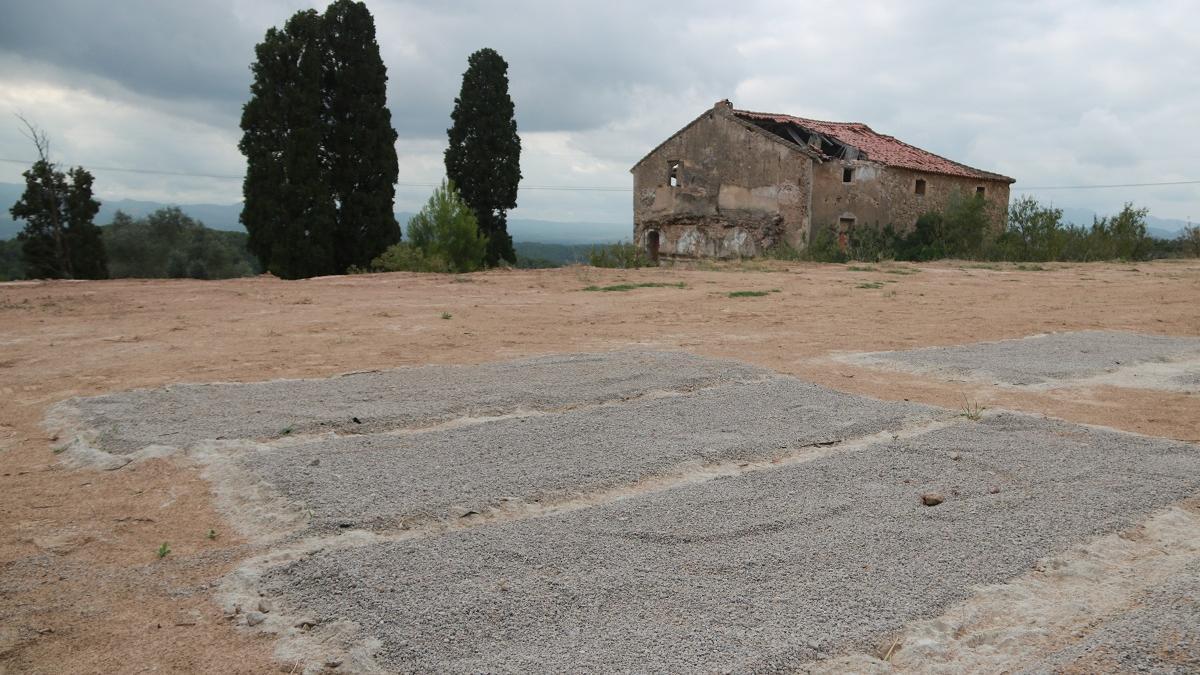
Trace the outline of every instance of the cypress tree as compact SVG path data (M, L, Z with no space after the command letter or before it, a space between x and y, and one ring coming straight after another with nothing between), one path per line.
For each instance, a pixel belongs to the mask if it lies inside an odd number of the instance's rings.
M333 197L338 205L336 228L336 262L339 272L351 266L365 267L389 246L401 240L401 229L393 213L394 192L399 170L394 143L397 138L386 103L387 72L379 52L373 18L364 4L350 0L338 0L327 8L324 17L326 49L323 84L328 122L324 147Z
M265 269L283 278L298 278L335 273L334 234L336 211L321 153L324 128L322 89L322 19L316 11L310 10L294 14L281 31L271 28L263 42L257 46L251 99L244 108L242 119L243 138L239 146L248 159L241 220L250 236L249 245Z
M24 194L9 210L13 218L26 220L26 225L18 235L27 276L33 278L103 279L108 277L106 257L100 228L92 222L101 204L93 198L93 176L81 167L72 168L65 175L46 159L42 144L46 138L31 128L42 157L23 173L26 183Z
M338 0L322 16L313 9L296 13L281 30L271 28L256 49L250 100L244 107L241 124L244 134L239 146L247 160L242 221L249 234L249 246L264 268L283 278L297 278L344 272L349 265L363 266L401 237L392 210L394 185L398 172L390 114L386 107L386 72L375 41L373 19L363 3Z
M452 116L453 124L448 130L449 146L445 153L447 176L458 188L463 198L475 212L482 234L488 237L487 263L494 266L501 258L515 264L516 256L506 224L506 211L515 207L520 178L520 139L517 133L514 105L508 93L507 63L495 50L485 48L471 54Z

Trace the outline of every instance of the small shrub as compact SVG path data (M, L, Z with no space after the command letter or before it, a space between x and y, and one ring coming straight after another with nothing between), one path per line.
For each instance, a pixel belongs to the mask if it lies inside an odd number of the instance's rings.
M656 264L648 258L640 247L632 243L624 242L620 242L609 245L593 247L588 254L588 264L594 267L628 269L652 266Z
M396 272L401 271L435 273L448 273L452 271L446 260L438 255L430 254L408 242L402 242L391 246L371 262L371 271L380 272Z
M728 292L728 297L732 298L749 297L760 297L768 295L771 291L758 291L745 290L741 291Z
M883 287L883 282L864 282L857 285L856 288L863 289L878 289Z
M477 270L483 266L488 244L487 237L480 232L475 214L462 198L452 181L443 181L420 211L410 219L406 229L407 240L430 261L442 259L449 272L469 272Z
M1193 226L1189 225L1182 230L1176 240L1183 255L1194 257L1200 257L1200 226Z
M846 263L850 258L846 251L842 250L835 234L830 228L820 228L814 234L809 245L802 253L805 259L817 262Z
M453 317L452 316L451 314L447 312L443 312L441 315L441 319L445 320L449 320Z
M970 400L964 395L962 401L960 416L972 421L981 421L985 407L980 404L977 400Z
M786 261L795 261L808 260L806 252L795 248L789 243L785 241L779 243L765 251L763 255L764 258Z
M165 557L171 553L171 548L167 542L163 542L158 548L156 552L158 558L161 559Z
M209 540L217 540L218 535L215 529L209 529L205 537Z

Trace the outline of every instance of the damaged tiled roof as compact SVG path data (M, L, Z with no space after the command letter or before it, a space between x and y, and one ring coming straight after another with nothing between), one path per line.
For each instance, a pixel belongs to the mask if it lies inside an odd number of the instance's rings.
M816 133L857 149L861 153L860 158L891 166L932 173L996 181L1015 182L1013 178L981 170L953 161L903 142L891 136L877 133L865 124L850 122L831 122L807 119L781 114L756 112L743 110L733 110L733 115L750 122L772 122L783 125L793 125L807 131Z

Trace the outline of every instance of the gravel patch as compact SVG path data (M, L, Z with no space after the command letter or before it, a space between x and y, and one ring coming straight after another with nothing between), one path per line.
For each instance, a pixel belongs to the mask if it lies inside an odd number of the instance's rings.
M239 464L307 512L310 525L319 529L356 528L383 530L404 527L409 520L453 518L511 504L565 501L578 494L629 486L640 480L716 462L770 460L797 448L854 439L948 416L944 410L912 404L884 402L838 392L783 376L752 384L731 384L673 397L643 399L549 415L506 419L421 433L360 435L331 438L239 455Z
M1138 604L1128 612L1109 618L1090 630L1083 639L1038 663L1025 672L1111 672L1200 673L1200 583L1200 563L1193 563L1184 571L1139 599Z
M1149 335L1128 332L1082 331L1033 336L1020 339L952 346L865 354L858 357L873 362L889 363L903 368L946 377L993 381L1016 386L1030 386L1090 378L1120 371L1141 364L1153 364L1200 357L1200 339ZM1182 387L1200 376L1193 373L1179 376Z
M205 439L267 439L284 435L334 431L374 432L414 426L427 426L466 416L494 416L521 410L550 410L619 400L661 392L684 392L726 383L758 380L771 375L770 371L734 361L706 358L679 352L621 352L551 356L475 366L428 366L351 374L321 379L281 380L253 383L180 384L67 401L83 425L98 432L97 444L107 453L130 454L156 444L186 449Z
M1027 572L1039 559L1097 535L1129 527L1158 508L1200 491L1200 447L1003 413L901 440L881 442L809 462L655 492L569 513L351 549L327 550L265 572L263 589L290 610L314 613L323 621L349 619L380 641L376 659L392 671L769 671L793 669L826 656L883 646L910 620L936 617L948 606L971 595L973 586L1002 582ZM920 495L933 490L946 496L939 506L922 506Z
M1195 391L1200 391L1200 370L1182 373L1173 378L1173 383L1177 388Z

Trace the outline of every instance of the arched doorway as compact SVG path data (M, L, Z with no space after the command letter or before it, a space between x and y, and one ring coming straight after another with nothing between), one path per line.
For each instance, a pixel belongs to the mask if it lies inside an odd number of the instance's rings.
M646 234L646 247L647 253L651 261L656 263L659 261L660 233L656 230L649 230Z

